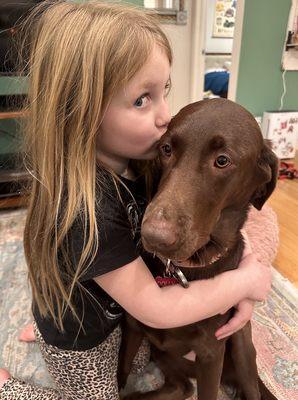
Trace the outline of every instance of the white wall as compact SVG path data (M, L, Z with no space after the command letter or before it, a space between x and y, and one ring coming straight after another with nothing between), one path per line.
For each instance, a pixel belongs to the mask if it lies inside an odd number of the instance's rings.
M172 76L172 89L169 96L169 102L171 113L173 116L183 107L193 101L192 96L192 86L196 84L193 76L193 58L197 56L192 50L194 46L194 42L197 38L193 32L196 19L196 15L199 11L201 0L188 0L184 2L188 15L187 25L166 24L162 24L162 27L170 41L173 51L174 57L171 78Z
M207 12L206 19L207 17L206 26L206 36L205 51L208 53L232 53L233 38L214 38L212 37L215 6L216 0L207 0Z

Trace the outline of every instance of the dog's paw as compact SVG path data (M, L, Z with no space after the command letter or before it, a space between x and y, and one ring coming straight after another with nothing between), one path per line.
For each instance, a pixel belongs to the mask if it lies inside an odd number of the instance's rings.
M243 400L243 394L241 390L235 386L232 386L234 385L224 383L222 386L223 386L225 392L229 397L230 399L235 400Z

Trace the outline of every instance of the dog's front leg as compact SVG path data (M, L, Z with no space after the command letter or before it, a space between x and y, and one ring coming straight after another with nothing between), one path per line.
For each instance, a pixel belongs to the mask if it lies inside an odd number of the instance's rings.
M218 393L220 385L225 349L225 340L221 341L212 346L198 346L198 348L193 350L196 352L197 382L197 391L199 400L217 400Z
M235 333L229 338L231 355L236 375L240 388L247 400L261 400L261 395L259 389L257 365L256 362L256 352L252 342L251 329L251 324L247 323L245 327L239 331Z
M159 349L152 345L152 358L164 374L164 384L158 389L143 393L139 392L130 393L122 398L122 400L188 400L193 393L193 387L184 369L184 361L191 361L187 360L180 360L180 358L173 357L168 353L164 351L160 351Z

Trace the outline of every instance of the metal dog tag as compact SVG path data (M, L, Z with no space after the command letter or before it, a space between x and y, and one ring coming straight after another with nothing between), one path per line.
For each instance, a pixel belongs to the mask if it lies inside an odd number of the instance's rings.
M185 276L179 268L180 267L178 267L174 265L174 272L173 274L184 288L188 288L189 287L189 283L186 278Z
M182 272L179 268L179 267L173 264L170 259L167 260L166 271L166 275L168 276L172 276L177 279L180 284L185 288L187 288L189 287L189 283L186 278Z

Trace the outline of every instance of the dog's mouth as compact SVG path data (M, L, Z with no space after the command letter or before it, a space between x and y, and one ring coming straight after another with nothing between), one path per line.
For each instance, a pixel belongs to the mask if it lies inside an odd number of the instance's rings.
M221 245L211 236L210 240L203 246L194 253L188 258L183 260L175 259L170 259L173 264L179 267L194 268L203 268L207 267L216 262L225 256L228 250L228 248ZM164 257L160 257L165 264L169 260Z
M207 242L208 243L199 249L190 257L189 262L190 266L195 267L195 266L200 267L205 267L216 262L222 258L223 257L224 257L228 250L228 248L224 247L214 240L214 238L212 238Z

